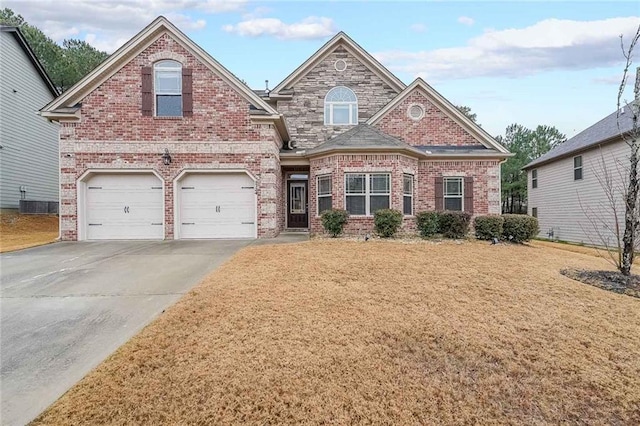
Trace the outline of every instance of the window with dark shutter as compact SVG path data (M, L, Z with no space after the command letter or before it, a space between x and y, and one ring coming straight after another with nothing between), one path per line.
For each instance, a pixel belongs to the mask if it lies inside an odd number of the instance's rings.
M444 177L444 210L455 211L463 211L463 177Z
M183 116L188 117L193 116L193 107L192 84L192 69L186 68L182 68L182 92L183 112Z
M153 90L152 67L142 67L142 101L141 110L143 116L153 116Z
M183 116L183 98L182 93L183 89L182 76L182 65L178 62L171 60L164 60L154 64L154 81L155 103L155 115L159 117L179 117Z

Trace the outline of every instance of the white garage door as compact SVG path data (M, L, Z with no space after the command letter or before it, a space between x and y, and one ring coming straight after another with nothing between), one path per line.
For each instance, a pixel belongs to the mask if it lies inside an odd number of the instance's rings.
M178 188L180 192L180 238L186 239L241 238L254 238L256 233L255 214L256 210L255 201L255 183L249 176L243 173L229 174L211 174L193 173L185 176L179 183Z
M86 235L88 240L117 239L163 239L163 194L161 181L153 174L140 173L122 174L98 174L91 177L86 183Z

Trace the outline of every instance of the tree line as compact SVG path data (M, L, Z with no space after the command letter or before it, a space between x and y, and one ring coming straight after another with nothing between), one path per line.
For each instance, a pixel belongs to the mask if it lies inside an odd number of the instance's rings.
M496 136L495 139L515 155L501 165L502 213L508 213L527 214L527 192L528 186L527 173L521 169L527 164L566 140L566 136L553 126L539 125L535 129L530 129L522 125L515 123L508 126L505 130L505 134ZM477 125L477 116L468 106L457 106L458 110Z
M62 93L86 75L109 56L106 52L98 50L86 42L78 39L64 39L61 46L43 33L40 29L27 23L23 17L7 7L0 11L0 24L19 27L22 33L38 59L58 90Z

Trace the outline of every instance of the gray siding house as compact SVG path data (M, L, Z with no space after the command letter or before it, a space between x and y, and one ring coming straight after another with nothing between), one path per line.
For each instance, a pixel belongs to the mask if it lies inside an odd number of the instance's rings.
M20 31L17 27L0 26L0 209L18 209L20 200L50 201L57 202L59 193L58 124L47 121L38 114L39 110L58 95L57 91Z
M622 135L628 134L632 127L632 109L628 106L611 114L525 166L528 180L528 214L538 218L540 226L539 237L544 238L600 246L616 246L616 226L624 231L624 201L623 196L627 181L630 150Z

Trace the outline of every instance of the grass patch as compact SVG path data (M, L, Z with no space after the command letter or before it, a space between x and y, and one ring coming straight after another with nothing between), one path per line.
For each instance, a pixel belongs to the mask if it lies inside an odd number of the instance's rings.
M57 216L47 215L21 215L17 213L2 213L0 216L0 252L6 252L47 244L55 241L58 237L59 220Z
M534 246L475 243L317 240L299 244L245 248L86 377L37 419L34 424L283 424L354 423L401 424L477 423L546 424L640 424L640 301L576 282L558 273L563 267L607 269L607 262L589 255Z

